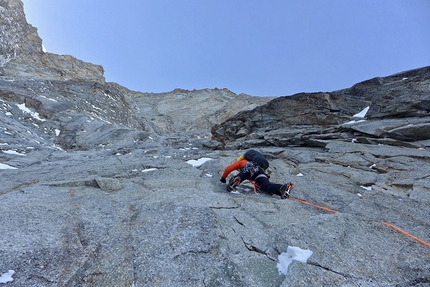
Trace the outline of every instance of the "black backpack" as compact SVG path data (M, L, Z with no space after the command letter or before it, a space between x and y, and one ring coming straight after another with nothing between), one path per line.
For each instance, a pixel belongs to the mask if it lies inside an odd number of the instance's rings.
M246 151L243 156L246 160L254 163L264 170L265 170L269 167L269 163L267 159L259 152L252 149Z

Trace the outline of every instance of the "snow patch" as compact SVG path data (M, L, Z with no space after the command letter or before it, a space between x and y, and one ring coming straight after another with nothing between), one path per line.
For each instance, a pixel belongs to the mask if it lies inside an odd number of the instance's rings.
M197 160L188 160L187 163L195 167L199 167L206 162L210 160L212 160L212 158L201 158Z
M288 270L288 267L292 262L294 260L305 263L307 263L308 258L314 253L310 250L304 250L298 247L287 246L287 252L285 253L281 253L278 257L279 263L277 263L277 267L280 274L282 273L282 274L286 275Z
M354 124L362 122L365 122L365 120L361 120L355 121L357 120L353 120L351 121L350 121L346 123L343 124L345 125L350 124Z
M25 103L21 104L17 104L17 107L24 112L29 114L34 118L38 120L43 122L47 120L40 118L39 113L36 112L32 112L30 109L25 106Z
M18 153L17 151L13 150L5 150L1 152L3 152L3 153L12 155L27 156L24 154Z
M297 174L296 176L300 177L305 176L301 173Z
M368 106L359 113L356 114L352 117L360 118L364 118L366 115L370 107L371 106Z
M149 172L157 170L157 168L150 168L142 170L142 172Z
M9 270L8 272L1 275L0 278L0 283L4 283L3 284L8 282L12 282L13 280L12 275L16 273L15 272L14 270Z
M10 166L9 165L0 163L0 170L9 169L17 169L17 168Z

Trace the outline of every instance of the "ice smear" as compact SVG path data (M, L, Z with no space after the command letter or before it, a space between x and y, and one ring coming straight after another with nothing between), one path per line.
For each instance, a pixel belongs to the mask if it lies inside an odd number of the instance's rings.
M359 113L356 114L352 117L360 118L364 118L366 115L370 107L368 106Z
M210 160L212 160L212 158L201 158L197 160L188 160L187 163L195 167L199 167L200 166L206 162Z
M0 278L0 283L5 283L14 281L13 280L12 275L16 273L15 272L14 270L9 270L8 272L1 275Z
M313 253L311 250L304 250L298 247L296 247L288 246L287 251L286 253L281 253L278 257L279 263L277 263L277 267L280 274L282 273L282 274L286 275L288 270L288 267L292 262L294 260L301 262L306 263L308 259Z

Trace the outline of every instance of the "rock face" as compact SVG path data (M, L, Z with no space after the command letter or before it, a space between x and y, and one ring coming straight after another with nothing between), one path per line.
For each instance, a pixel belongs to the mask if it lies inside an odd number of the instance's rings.
M62 80L81 79L93 81L104 81L103 72L103 67L83 62L71 56L66 55L64 56L43 52L42 41L38 35L36 29L28 24L25 18L23 7L23 3L19 0L0 0L0 22L1 26L0 45L0 74L15 77L26 77L57 80Z
M364 143L373 143L377 142L392 145L411 146L410 143L430 139L430 121L428 116L430 109L430 67L426 67L383 78L376 78L359 83L348 89L326 93L297 94L289 97L280 97L252 110L242 112L213 127L212 132L214 139L220 141L226 148L233 148L251 146L325 146L329 140L335 139L354 140ZM352 117L367 108L367 112L358 120ZM419 147L423 144L419 142L414 145Z
M22 2L16 0L0 0L1 25L0 46L0 275L14 269L13 280L4 286L430 286L430 173L429 128L430 68L426 67L383 78L371 79L344 90L276 98L261 98L235 94L225 89L180 90L159 94L135 92L104 80L102 67L77 60L73 57L44 53L36 29L26 23ZM291 200L254 192L246 183L237 194L227 193L219 178L225 166L234 161L248 147L257 148L268 157L272 170L271 181L282 183L292 181L295 185ZM305 262L293 261L286 275L277 272L278 255L287 251L289 245L311 250L314 254ZM394 229L399 228L413 235L415 239Z

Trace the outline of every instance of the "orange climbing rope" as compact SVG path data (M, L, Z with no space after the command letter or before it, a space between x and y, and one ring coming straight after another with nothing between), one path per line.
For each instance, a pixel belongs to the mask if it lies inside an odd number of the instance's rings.
M338 210L335 210L325 207L314 204L304 200L297 198L291 197L288 199L293 200L303 203L304 204L306 204L320 209L334 213L338 212L336 211Z
M381 223L413 239L429 247L430 247L430 243L427 242L393 225L386 222ZM335 213L338 211L336 210L314 204L304 200L297 198L291 197L288 199L293 200L320 209L330 212ZM259 188L258 184L254 181L249 180L254 187L254 193L258 193L255 191Z
M394 229L395 230L413 239L429 247L430 247L430 243L427 243L427 242L416 237L401 229L393 225L386 222L382 222L382 224L383 224Z
M253 185L254 189L254 193L257 194L257 189L261 188L260 187L255 181L249 180L248 181Z
M383 224L417 241L429 247L430 247L430 243L427 242L403 230L393 225L386 222L382 222L382 224ZM334 213L338 212L337 211L329 208L320 206L309 202L298 198L290 197L291 200L294 200L320 209Z

